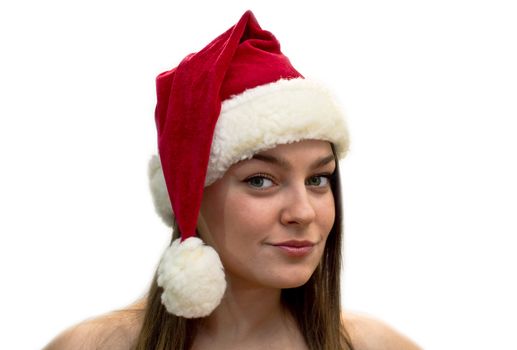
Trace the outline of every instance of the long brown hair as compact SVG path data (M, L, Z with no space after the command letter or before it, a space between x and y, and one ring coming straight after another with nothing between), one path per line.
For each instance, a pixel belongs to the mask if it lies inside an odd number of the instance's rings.
M342 213L339 171L339 165L336 157L336 170L333 175L331 183L335 206L335 221L327 240L321 262L307 283L299 287L290 289L283 289L281 295L282 303L293 316L310 350L353 350L350 338L341 319L340 285L341 261L342 227ZM145 315L142 327L135 346L135 350L189 350L192 346L197 330L199 319L188 319L169 314L161 302L162 288L157 285L155 276L148 295ZM178 228L175 223L173 240L179 236Z

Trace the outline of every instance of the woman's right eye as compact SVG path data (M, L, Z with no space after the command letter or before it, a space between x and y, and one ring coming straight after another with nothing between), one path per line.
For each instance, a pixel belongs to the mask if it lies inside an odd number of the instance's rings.
M273 180L265 176L261 175L257 175L247 178L245 181L248 185L254 188L261 189L266 189L272 187L274 184Z

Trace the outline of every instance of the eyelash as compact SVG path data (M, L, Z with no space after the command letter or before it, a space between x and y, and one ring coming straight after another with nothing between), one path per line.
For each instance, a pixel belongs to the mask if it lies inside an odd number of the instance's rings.
M276 183L275 179L271 176L267 174L263 173L257 173L259 174L255 174L246 178L243 182L247 183L249 186L254 188L255 189L260 190L264 190L268 188L262 188L254 186L252 186L250 182L254 179L261 178L269 180L276 184Z
M250 187L252 187L257 190L266 190L271 187L269 187L263 188L251 185L250 181L257 178L261 178L266 179L274 183L275 184L277 184L277 182L271 175L263 173L259 173L253 175L246 178L243 182L247 183ZM316 174L311 176L307 178L306 182L310 179L312 178L319 177L325 178L327 180L327 184L323 186L312 186L318 188L323 188L331 185L333 178L334 173L324 173L322 174Z
M324 186L314 186L317 187L326 187L331 185L332 178L332 174L325 173L327 174L319 174L311 176L309 179L318 177L325 178L327 182Z

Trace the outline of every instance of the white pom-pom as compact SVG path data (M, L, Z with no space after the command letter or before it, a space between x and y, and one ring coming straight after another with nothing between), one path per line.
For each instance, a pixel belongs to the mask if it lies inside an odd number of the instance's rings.
M148 171L149 183L156 212L168 226L172 227L173 223L173 212L168 193L161 164L158 155L153 155L149 162Z
M158 270L157 284L165 290L160 298L169 313L188 318L197 318L209 315L219 304L224 294L226 287L226 282L222 264L216 251L211 247L204 244L202 240L196 237L192 237L181 242L180 238L175 240L163 255Z

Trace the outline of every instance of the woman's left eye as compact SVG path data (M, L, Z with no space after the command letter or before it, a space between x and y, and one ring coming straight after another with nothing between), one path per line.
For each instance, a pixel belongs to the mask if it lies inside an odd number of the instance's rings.
M330 179L329 181L329 176L325 175L319 175L315 176L312 176L306 180L306 185L311 186L320 187L324 187L328 185L329 185Z

